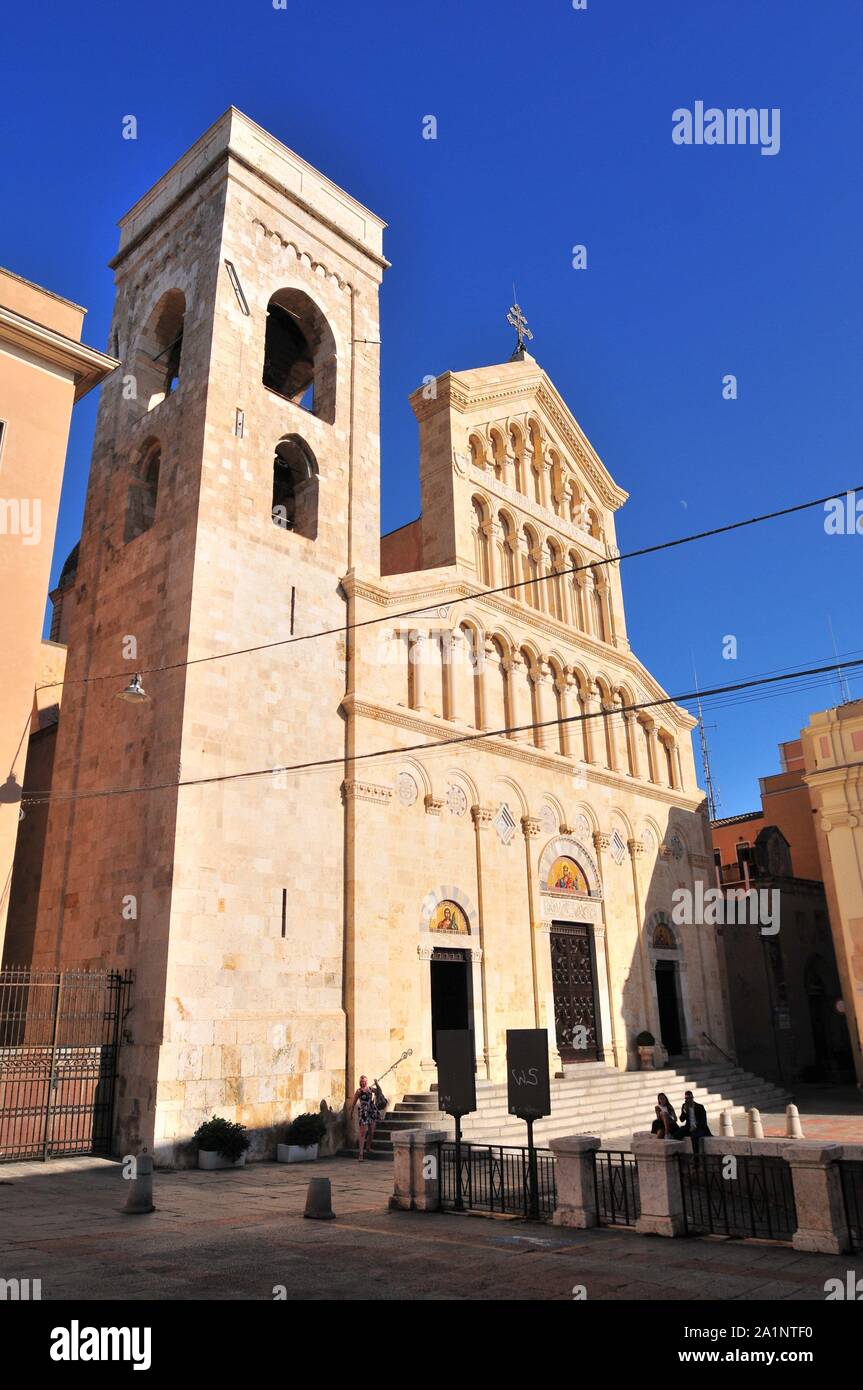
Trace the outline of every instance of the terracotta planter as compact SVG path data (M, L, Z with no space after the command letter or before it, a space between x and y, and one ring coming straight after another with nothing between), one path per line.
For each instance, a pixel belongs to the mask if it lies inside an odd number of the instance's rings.
M645 1070L651 1070L655 1069L655 1048L653 1044L648 1046L638 1046L637 1050L639 1057L640 1069Z
M198 1150L198 1168L205 1171L210 1171L234 1168L245 1167L246 1157L245 1151L238 1159L233 1161L225 1158L215 1151Z
M281 1163L290 1163L312 1161L316 1160L318 1156L318 1143L308 1146L301 1146L290 1144L277 1144L277 1161Z

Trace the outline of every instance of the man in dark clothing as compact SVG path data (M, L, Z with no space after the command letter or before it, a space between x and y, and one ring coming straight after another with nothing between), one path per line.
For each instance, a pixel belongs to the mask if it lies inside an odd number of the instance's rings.
M690 1137L694 1155L699 1156L702 1137L711 1137L711 1131L708 1124L706 1110L702 1104L695 1102L692 1091L688 1089L685 1093L684 1103L680 1112L680 1116L683 1132L681 1137Z

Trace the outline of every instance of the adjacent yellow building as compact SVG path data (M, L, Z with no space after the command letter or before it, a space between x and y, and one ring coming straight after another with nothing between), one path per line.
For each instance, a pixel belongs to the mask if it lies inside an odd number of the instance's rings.
M0 954L2 958L24 771L40 660L41 637L72 406L116 367L116 361L80 342L85 309L0 267L0 595L0 757L2 761L3 793L0 797Z

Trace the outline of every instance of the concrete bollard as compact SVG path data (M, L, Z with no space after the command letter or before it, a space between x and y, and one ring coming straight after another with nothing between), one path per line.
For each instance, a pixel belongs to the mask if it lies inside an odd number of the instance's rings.
M786 1108L786 1136L790 1138L797 1138L801 1139L805 1137L799 1115L799 1111L797 1106L793 1104L789 1104Z
M733 1118L731 1110L727 1109L721 1112L720 1117L720 1135L725 1136L734 1136Z
M312 1178L309 1182L304 1217L309 1219L326 1220L335 1219L331 1199L331 1184L329 1178Z
M748 1113L748 1138L764 1139L764 1134L763 1127L759 1109L752 1107Z
M124 1214L146 1214L154 1211L153 1194L153 1159L151 1155L145 1153L136 1158L136 1175L131 1181L129 1195L124 1210Z

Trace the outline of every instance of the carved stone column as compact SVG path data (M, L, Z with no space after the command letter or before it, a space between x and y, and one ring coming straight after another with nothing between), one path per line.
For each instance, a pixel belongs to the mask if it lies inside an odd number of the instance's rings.
M657 727L652 721L648 726L649 748L650 752L649 759L650 763L649 774L649 780L653 783L658 785L661 781L660 754Z
M622 710L623 700L619 690L615 690L612 697L612 709L611 722L612 740L615 756L616 770L624 774L628 773L629 765L626 724Z
M416 630L411 630L408 636L408 680L409 704L412 709L419 710L421 706L422 690L422 677L421 668L424 656L423 644L425 635Z
M550 458L543 457L539 476L540 482L540 505L546 509L551 510L552 498L552 485L551 472L552 466Z
M573 702L575 698L573 691L575 683L571 675L565 672L554 679L554 688L559 699L560 717L560 751L567 757L576 757L580 756L572 752L573 744L573 725L568 722L570 715L573 711Z
M535 570L536 578L528 589L531 604L538 612L546 612L548 605L547 584L541 580L544 572L544 556L541 546L538 541L528 552L532 565L528 565L528 574Z
M595 629L593 596L594 592L594 580L591 570L587 569L578 572L577 579L579 583L583 628L586 634L593 636L599 636Z
M679 743L676 739L673 750L673 762L676 780L676 789L683 789L684 783Z
M557 751L559 747L559 733L556 721L557 709L554 687L554 681L550 668L544 661L533 668L531 675L534 685L536 700L537 723L540 727L535 730L534 742L536 746Z
M592 684L588 689L585 696L585 708L584 712L587 717L584 722L585 736L585 760L592 764L598 764L597 747L604 741L604 732L601 726L601 704L596 686Z
M505 452L503 466L503 473L502 482L515 491L517 491L517 485L516 462L514 452L510 446Z
M641 765L640 728L636 715L631 710L623 714L625 723L626 736L631 774L634 778L641 778L643 774Z
M531 500L535 500L534 475L534 450L529 444L525 444L522 454L521 464L523 493Z
M458 712L457 676L456 663L462 660L463 654L461 649L464 644L463 635L457 627L454 631L450 630L443 631L439 638L440 645L442 688L442 714L445 719L452 720L460 717L464 719L465 715Z
M619 771L619 764L615 722L616 712L616 706L613 699L603 702L601 707L603 711L603 732L605 736L606 752L610 771Z
M527 727L532 721L532 709L524 709L529 702L529 693L525 676L525 662L519 653L515 652L505 658L503 664L507 675L509 696L508 706L509 710L508 725L511 731L507 736L516 741L531 741L533 732Z
M529 582L531 577L529 559L529 549L527 540L523 533L519 531L515 547L515 555L516 581L520 581L520 586L512 591L512 597L523 604L530 605L532 601L531 596L531 586Z
M488 587L495 587L498 582L496 575L496 563L497 559L496 544L496 533L498 529L493 519L482 523L481 528L485 550L488 574Z
M602 625L605 633L597 633L606 643L613 644L614 636L610 598L610 589L607 582L596 586L602 617Z

